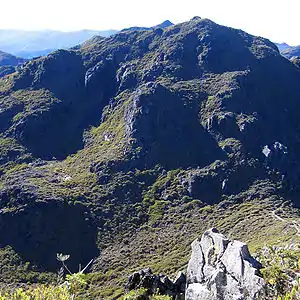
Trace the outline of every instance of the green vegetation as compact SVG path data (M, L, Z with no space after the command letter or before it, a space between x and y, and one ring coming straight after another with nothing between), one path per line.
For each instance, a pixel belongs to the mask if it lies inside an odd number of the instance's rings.
M300 295L300 278L299 274L300 268L300 244L297 245L293 244L288 247L283 248L276 246L266 247L261 250L258 256L259 261L263 264L263 268L261 272L267 285L267 292L269 296L279 300L294 300L299 299Z
M0 294L0 300L70 300L71 296L68 290L67 286L40 286L36 287L30 287L26 289L19 288L14 291L15 292L9 293L4 293Z
M172 297L165 295L156 294L152 295L149 296L147 289L141 288L140 289L131 291L124 296L123 300L137 300L141 299L157 300L172 300Z
M167 205L170 204L170 201L157 200L153 205L149 207L150 224L152 224L154 223L163 216L164 210Z

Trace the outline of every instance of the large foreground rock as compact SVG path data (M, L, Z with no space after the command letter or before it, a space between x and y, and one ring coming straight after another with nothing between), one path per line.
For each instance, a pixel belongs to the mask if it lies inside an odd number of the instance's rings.
M187 276L186 300L230 300L263 299L264 293L264 281L259 275L260 263L253 258L250 254L247 245L238 241L231 241L221 234L214 228L207 231L192 243L192 255L188 265Z

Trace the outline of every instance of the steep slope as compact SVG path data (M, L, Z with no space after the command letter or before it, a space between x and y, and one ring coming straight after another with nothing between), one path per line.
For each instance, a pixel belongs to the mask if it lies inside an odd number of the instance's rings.
M125 31L107 38L96 37L72 50L59 50L47 56L27 62L18 72L0 80L1 181L0 186L0 241L3 258L10 247L19 254L18 264L26 260L37 267L27 267L32 271L54 271L57 267L56 252L71 253L72 268L97 256L90 284L95 297L108 299L122 293L122 280L135 268L150 265L155 272L163 271L171 274L185 266L189 256L189 245L194 237L209 227L215 226L231 237L242 239L255 249L267 243L299 242L294 222L299 218L299 183L300 173L298 153L299 145L300 69L280 55L277 47L268 40L250 35L240 30L220 26L209 20L196 17L188 22L168 27L142 31ZM8 267L1 280L26 280L21 276L16 278ZM280 221L275 217L279 214L285 221ZM13 260L6 265L17 264Z

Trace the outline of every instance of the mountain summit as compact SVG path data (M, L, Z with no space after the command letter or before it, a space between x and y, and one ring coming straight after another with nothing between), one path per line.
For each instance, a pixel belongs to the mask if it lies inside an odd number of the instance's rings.
M16 73L0 79L0 161L1 165L0 192L0 261L4 266L1 281L28 281L18 270L28 269L37 277L36 272L55 272L57 268L56 253L70 253L73 268L96 257L92 270L96 275L91 278L91 286L98 286L95 299L112 299L120 294L120 286L130 271L148 265L155 272L163 272L171 275L186 265L190 254L189 245L196 235L215 225L223 232L237 239L244 239L254 249L275 241L280 242L299 241L294 221L299 215L300 162L299 158L300 136L300 70L293 63L281 56L276 46L268 40L247 34L243 31L221 26L207 19L194 18L188 22L150 30L127 30L106 38L96 37L71 50L58 50L47 56L29 61ZM8 252L19 259L5 259Z
M139 30L143 31L146 30L150 30L160 28L166 28L170 26L174 25L171 21L167 20L157 25L150 27L142 27L136 26L128 28L126 28L122 30L121 31L121 32L129 30Z
M167 20L165 20L165 21L160 24L159 24L153 27L156 28L166 28L170 26L174 25L171 21Z

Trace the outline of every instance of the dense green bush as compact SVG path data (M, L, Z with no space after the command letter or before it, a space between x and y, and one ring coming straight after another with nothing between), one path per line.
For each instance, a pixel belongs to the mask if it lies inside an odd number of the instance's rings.
M123 300L170 300L173 298L167 295L161 295L158 293L148 296L149 294L146 288L141 288L140 289L131 291L124 296Z
M52 286L40 285L40 286L28 288L29 289L24 289L20 288L11 293L5 292L7 293L1 293L0 296L0 300L69 300L71 299L71 295L69 291L69 289L67 285L59 286Z
M268 296L272 297L278 300L295 300L300 298L300 247L293 245L291 249L273 246L264 248L260 251L258 259L263 264L263 268L261 271L262 274L266 283L266 287Z

